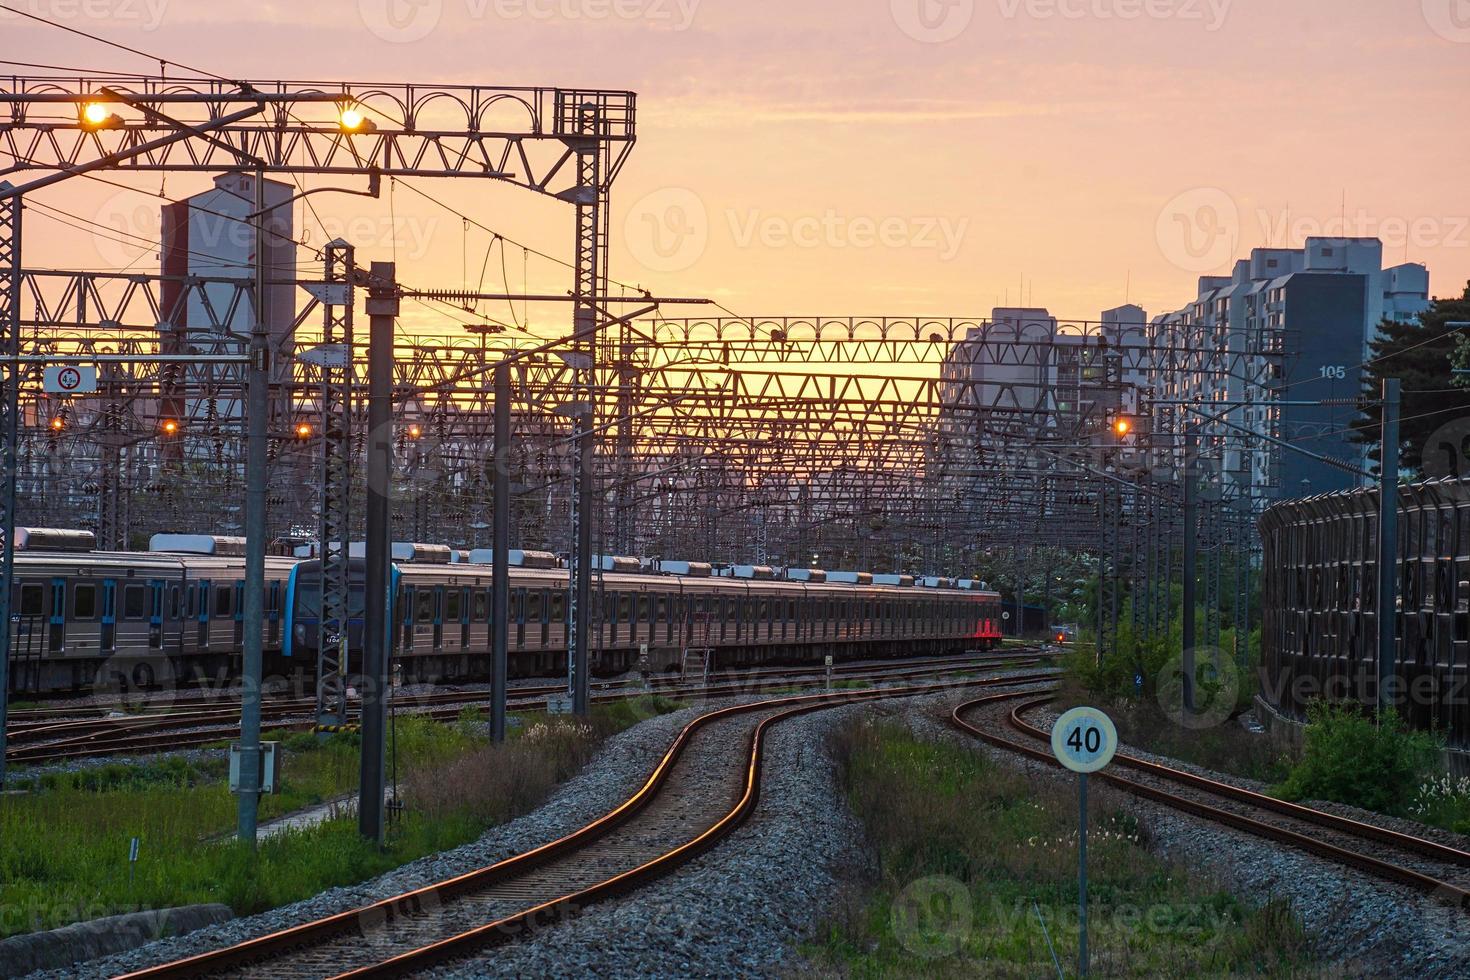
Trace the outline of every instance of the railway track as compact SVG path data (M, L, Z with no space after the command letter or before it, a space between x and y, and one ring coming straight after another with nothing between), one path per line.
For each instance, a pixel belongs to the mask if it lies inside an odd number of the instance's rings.
M138 709L137 700L170 695L168 691L141 691L134 699L95 698L49 707L10 709L8 731L12 734L49 724L93 720L99 715L127 715L132 717L206 711L239 713L240 701L238 695L221 689L208 697L183 696L180 701L158 709ZM978 659L1040 652L1036 646L1023 646L1001 653L884 659L843 663L832 666L834 676L881 669L972 663ZM710 680L731 681L763 677L814 676L822 673L823 668L811 665L749 668L737 671L719 670L711 672ZM684 681L678 674L656 674L640 680L621 678L593 683L593 689L602 691L646 685L657 691L662 688L679 686ZM301 712L315 711L315 697L284 697L267 694L264 700L266 710ZM453 685L445 685L452 689L447 693L426 698L471 700L477 697L489 699L488 689L463 690ZM565 684L542 684L510 688L511 696L523 694L545 695L562 692ZM358 710L355 700L349 702L349 713Z
M290 978L398 976L422 971L475 953L569 917L667 873L714 846L749 817L759 798L761 761L770 728L798 715L841 705L936 693L934 684L789 697L714 710L695 718L682 730L642 787L615 809L567 836L484 868L370 905L327 917L229 947L129 974L128 978L168 978L210 976L262 976ZM1047 674L964 680L964 686L1001 686L1046 679Z
M1282 800L1119 751L1111 768L1091 775L1131 794L1306 852L1432 896L1470 911L1470 852L1427 839ZM956 727L988 743L1060 768L1050 750L1050 733L1027 720L1025 716L1053 700L1053 695L1032 690L997 694L966 702L954 708L949 720ZM993 727L974 720L981 714L992 715L1003 712L1003 727L1020 738L997 733Z
M186 711L97 719L74 719L23 726L10 731L7 761L19 764L35 764L119 754L205 746L235 737L238 732L238 707L224 706L203 711ZM1041 662L1042 656L998 658L990 657L912 667L870 666L846 670L840 679L877 682L949 675L1000 666L1028 666ZM719 684L691 685L659 685L652 693L683 697L711 697L757 693L764 687L787 686L793 683L820 683L823 676L804 669L798 673L771 671L755 677ZM442 721L454 721L465 708L488 702L488 692L452 692L402 699L398 710ZM315 722L302 715L303 708L276 704L265 712L265 733L278 734L311 731ZM563 692L560 686L513 689L507 706L512 710L532 710L545 705L547 695ZM596 693L592 700L603 703L636 698L648 692L628 683Z

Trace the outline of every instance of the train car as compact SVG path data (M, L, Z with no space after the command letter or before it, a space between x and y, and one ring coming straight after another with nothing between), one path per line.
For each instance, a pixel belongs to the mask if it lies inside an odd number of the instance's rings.
M699 561L662 562L645 571L638 560L598 556L589 608L589 646L596 671L613 674L638 665L653 670L678 668L691 649L723 666L786 663L988 649L999 643L999 596L972 582L896 575L740 566L719 570ZM12 691L31 694L208 683L222 686L238 676L244 632L244 540L210 535L155 535L149 552L99 552L89 532L18 528L15 535L15 572L12 599ZM393 652L409 678L431 679L485 677L491 640L491 570L483 550L462 554L443 546L395 544L391 583ZM512 673L527 676L565 671L568 632L567 572L549 552L511 552L509 641ZM263 631L266 674L311 682L319 639L321 574L318 560L266 556ZM349 645L361 651L365 566L359 545L349 555Z
M244 586L243 548L209 546L206 536L185 536L193 542L160 542L176 549L145 552L94 551L95 540L89 532L60 529L17 528L13 538L15 550L11 604L11 688L17 693L40 694L102 687L109 689L149 687L237 676L244 623L241 599ZM267 656L280 653L280 622L291 559L267 558L265 644Z
M721 666L818 661L828 654L841 658L923 654L994 648L1000 641L1000 596L987 590L919 585L909 576L887 576L877 582L867 572L799 580L712 574L709 565L696 562L664 562L657 573L595 571L589 614L589 645L595 670L606 675L640 665L653 670L679 667L687 650L709 651ZM483 563L428 560L407 554L392 566L392 653L409 679L451 679L484 676L490 647L491 567ZM545 675L566 669L568 572L555 567L529 567L515 555L509 574L509 668L513 676ZM289 660L314 662L319 641L320 565L309 560L295 567L288 587L285 655ZM365 567L355 559L350 567L354 600L349 603L350 649L361 651L361 586Z

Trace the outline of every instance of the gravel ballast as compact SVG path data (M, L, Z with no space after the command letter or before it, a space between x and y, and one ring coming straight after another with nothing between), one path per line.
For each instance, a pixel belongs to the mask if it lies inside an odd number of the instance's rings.
M789 943L809 930L833 886L835 865L856 853L856 824L836 798L831 769L821 752L821 733L842 712L875 710L868 705L817 712L774 727L764 771L767 776L755 822L689 868L652 887L657 891L674 886L692 872L701 874L702 906L719 911L687 920L661 892L641 891L584 919L496 953L495 970L506 956L529 956L527 972L575 972L576 962L599 963L618 952L608 938L586 940L586 960L579 961L567 951L604 912L624 916L616 930L639 922L636 946L623 937L616 946L631 952L609 969L646 975L650 967L637 962L636 951L658 956L661 969L679 973L759 970L751 963L776 964ZM475 842L407 864L370 881L327 891L313 898L82 965L64 972L36 973L32 977L104 977L194 955L364 905L502 860L575 830L611 809L636 791L681 728L694 717L716 706L760 698L725 699L650 719L609 739L585 770L562 787L539 810L490 831ZM756 859L743 860L744 870L702 871L730 856L759 847L770 836L769 872L755 873ZM823 849L834 857L818 866L805 861L802 844L820 831ZM534 966L537 945L549 942L555 947L541 966ZM679 955L704 949L685 970L675 962ZM721 932L730 940L714 945L703 938ZM634 911L623 910L641 900L655 903ZM959 698L952 687L947 693L921 699ZM658 951L681 950L673 959ZM798 903L810 912L792 913ZM552 965L567 962L566 971Z
M1213 876L1226 888L1248 901L1288 900L1312 936L1321 959L1353 976L1470 977L1470 945L1466 939L1470 918L1422 894L1308 854L1098 784L1095 790L1105 801L1135 814L1146 829L1152 851L1176 860L1194 872ZM959 732L936 716L909 715L914 732L926 738L955 740L1025 773L1030 779L1073 780L1059 770L988 745ZM1334 805L1335 811L1430 838L1440 837L1428 828ZM1251 783L1120 746L1129 753L1239 785ZM1029 718L1042 728L1052 720L1045 711L1036 711ZM968 719L978 724L985 715L976 714ZM1006 737L1019 739L1018 734L1005 729Z

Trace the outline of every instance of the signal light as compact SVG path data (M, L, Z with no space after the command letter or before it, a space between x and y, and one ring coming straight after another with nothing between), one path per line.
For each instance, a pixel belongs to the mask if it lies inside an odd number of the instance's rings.
M179 421L172 419L164 419L160 426L162 433L168 436L176 435L180 428Z
M1130 434L1132 430L1132 423L1127 417L1118 417L1113 422L1112 427L1114 434L1120 437L1126 436Z
M376 131L376 124L359 110L350 106L342 109L339 115L339 125L344 132L353 133L370 133Z
M302 439L308 439L312 434L312 428L309 423L304 422L296 424L294 431L297 438Z
M65 428L66 424L64 418L60 416L53 417L49 424L51 429L55 432L60 432Z
M415 440L420 438L422 434L421 426L413 424L408 427L407 432L408 437Z
M122 118L112 111L110 107L104 103L93 102L85 104L80 111L80 120L83 127L92 130L120 128L123 124Z

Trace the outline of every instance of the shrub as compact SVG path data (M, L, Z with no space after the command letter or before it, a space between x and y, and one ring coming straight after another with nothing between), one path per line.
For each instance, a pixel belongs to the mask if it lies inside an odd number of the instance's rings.
M1397 816L1406 813L1417 788L1436 760L1437 743L1427 734L1406 731L1398 717L1391 713L1379 722L1354 707L1316 701L1310 708L1301 757L1277 790L1284 799L1324 799Z

